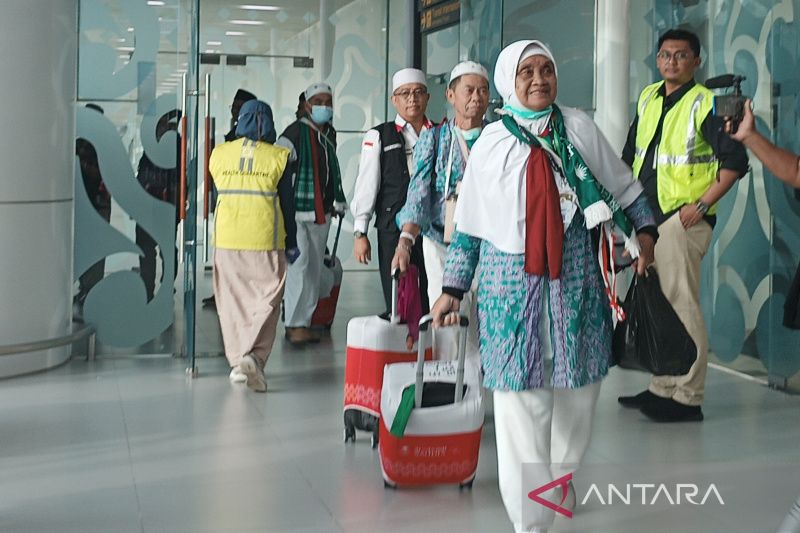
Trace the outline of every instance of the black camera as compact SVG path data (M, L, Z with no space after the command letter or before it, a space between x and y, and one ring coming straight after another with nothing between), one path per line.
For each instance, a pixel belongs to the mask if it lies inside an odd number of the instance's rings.
M735 132L744 115L744 107L747 97L742 95L741 88L741 82L746 79L745 77L731 74L725 74L707 80L704 85L709 89L716 89L733 87L733 94L728 94L715 96L713 103L713 115L731 120L731 132Z

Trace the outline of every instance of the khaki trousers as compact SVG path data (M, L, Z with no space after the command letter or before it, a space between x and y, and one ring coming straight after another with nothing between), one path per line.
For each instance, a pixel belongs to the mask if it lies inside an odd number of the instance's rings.
M651 392L659 396L669 398L686 405L699 406L703 400L707 366L708 336L700 305L700 290L701 262L707 251L711 241L712 229L708 222L702 221L688 229L684 228L677 213L659 226L659 238L655 247L655 265L659 276L661 288L697 347L697 358L687 375L681 376L653 376L649 388Z
M262 251L230 250L216 248L214 252L213 286L226 356L231 367L238 366L243 356L251 352L262 371L272 350L280 315L280 308L286 277L287 265L284 250Z

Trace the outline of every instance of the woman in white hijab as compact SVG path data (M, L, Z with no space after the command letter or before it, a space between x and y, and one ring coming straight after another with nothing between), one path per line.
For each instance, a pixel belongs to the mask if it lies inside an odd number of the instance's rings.
M464 176L455 219L458 227L447 253L442 295L431 310L437 324L454 324L462 293L468 289L477 267L480 346L485 388L493 390L500 490L508 515L517 531L544 531L554 513L530 500L524 504L523 481L533 489L542 484L529 473L522 479L522 463L544 464L543 483L572 472L582 459L590 439L592 419L601 381L607 373L611 353L612 311L606 288L611 286L589 229L600 228L600 234L608 238L612 225L626 235L626 249L637 259L636 268L641 274L652 260L657 228L640 184L632 179L631 171L617 156L591 119L578 109L556 107L557 67L551 52L540 41L520 41L507 46L499 56L494 75L495 84L505 101L503 120L488 125L473 148ZM564 481L564 507L574 506L574 493Z

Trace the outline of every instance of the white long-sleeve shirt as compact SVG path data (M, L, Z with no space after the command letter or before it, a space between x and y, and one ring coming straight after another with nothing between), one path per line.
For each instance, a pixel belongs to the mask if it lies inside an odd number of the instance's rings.
M354 220L354 230L359 232L366 233L371 219L373 215L381 182L381 171L380 156L382 149L379 131L371 129L365 135L362 145L359 166L359 170L355 185L354 194L350 207ZM395 123L405 140L405 147L406 159L410 175L413 171L413 149L417 142L419 137L411 124L397 114ZM426 119L420 134L431 126L431 122Z

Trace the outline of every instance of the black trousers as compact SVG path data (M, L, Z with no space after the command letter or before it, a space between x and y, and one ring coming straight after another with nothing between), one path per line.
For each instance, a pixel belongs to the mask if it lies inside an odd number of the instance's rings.
M400 236L400 229L392 230L378 230L378 257L379 269L387 314L391 313L392 290L391 265ZM411 251L411 263L418 267L422 307L423 314L427 314L430 309L430 304L427 291L428 283L424 262L422 246L422 238L418 238Z

